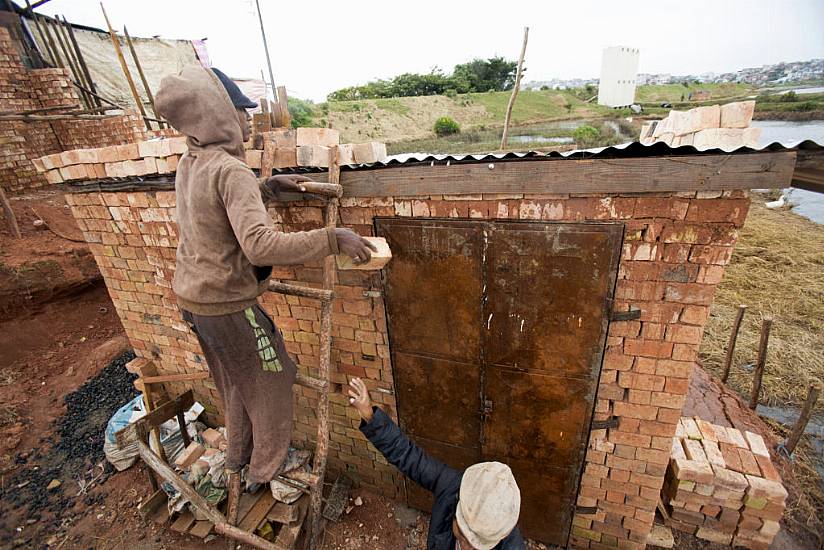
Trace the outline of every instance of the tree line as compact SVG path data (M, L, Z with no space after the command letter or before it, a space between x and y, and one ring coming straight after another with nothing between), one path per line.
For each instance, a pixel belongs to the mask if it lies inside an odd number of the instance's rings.
M494 57L487 59L475 59L467 63L455 65L452 74L444 74L442 70L436 67L429 74L405 73L387 80L381 79L369 82L365 85L342 88L329 94L326 98L331 101L341 101L397 97L439 95L453 95L465 93L510 90L514 85L517 67L517 63L501 57Z

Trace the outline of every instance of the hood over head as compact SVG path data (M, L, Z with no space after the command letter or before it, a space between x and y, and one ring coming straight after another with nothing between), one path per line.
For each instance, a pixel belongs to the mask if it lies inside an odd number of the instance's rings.
M155 102L159 115L168 121L177 130L186 135L189 152L192 156L197 156L198 151L220 149L245 163L245 157L239 118L226 90L213 72L199 65L189 65L178 74L164 77L155 97Z

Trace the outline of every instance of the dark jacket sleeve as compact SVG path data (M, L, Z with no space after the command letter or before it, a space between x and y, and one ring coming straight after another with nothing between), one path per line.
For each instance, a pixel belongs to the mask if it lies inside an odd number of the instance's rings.
M406 437L388 415L375 406L372 420L368 423L361 421L360 430L386 459L391 464L397 468L405 475L429 491L438 493L439 489L455 483L456 478L460 479L462 474L430 456Z

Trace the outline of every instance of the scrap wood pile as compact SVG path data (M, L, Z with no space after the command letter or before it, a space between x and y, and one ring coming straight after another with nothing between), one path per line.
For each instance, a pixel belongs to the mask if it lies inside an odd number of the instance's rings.
M175 173L179 159L187 150L186 137L173 137L146 140L133 143L96 148L78 149L45 156L32 160L38 173L43 173L49 183L162 175ZM299 128L295 129L279 129L256 134L253 139L246 143L246 163L251 168L260 170L265 159L269 159L267 166L276 169L299 167L328 167L329 147L338 145L341 165L373 163L384 160L386 156L386 147L384 143L374 142L351 144L339 144L339 132L333 129L319 128Z
M769 451L761 435L708 423L699 418L682 417L679 422L673 442L669 465L662 494L672 527L693 534L699 538L717 543L756 549L767 549L780 528L779 524L785 509L788 494L770 458Z
M719 148L728 152L743 146L756 148L761 132L761 128L750 127L756 101L745 101L719 105L703 106L684 111L670 111L669 115L662 120L645 124L640 131L639 141L647 146L661 141L672 147L692 146L699 150Z

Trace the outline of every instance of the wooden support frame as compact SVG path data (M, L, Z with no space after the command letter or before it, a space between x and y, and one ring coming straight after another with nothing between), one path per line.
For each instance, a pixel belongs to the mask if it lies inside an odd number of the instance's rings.
M780 151L725 155L718 154L656 157L576 159L496 160L480 163L421 164L364 170L344 170L340 180L345 197L405 197L493 193L547 193L551 194L584 193L634 193L702 191L790 187L796 158L796 151Z

